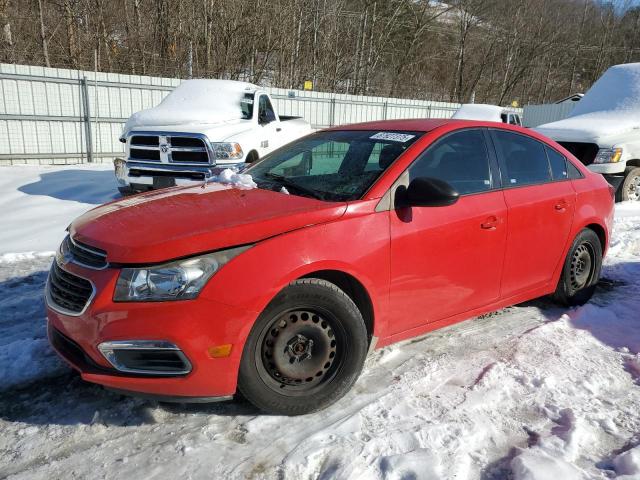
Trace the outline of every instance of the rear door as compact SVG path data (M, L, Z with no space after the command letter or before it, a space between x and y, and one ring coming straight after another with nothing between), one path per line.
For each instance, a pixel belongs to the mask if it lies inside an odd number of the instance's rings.
M424 151L401 177L396 188L402 188L415 178L422 177L438 178L451 184L462 195L456 204L444 207L409 207L390 210L391 245L391 280L390 301L395 320L391 326L393 333L398 333L488 304L499 298L502 269L506 240L506 205L495 175L497 168L494 157L486 142L488 135L484 129L466 129L451 133L434 143Z
M560 261L571 229L576 201L576 193L567 177L566 162L563 170L556 161L552 170L549 158L555 151L541 142L523 134L492 128L491 133L499 161L508 213L508 233L502 285L502 297L507 298L526 291L542 287L550 282L554 271Z

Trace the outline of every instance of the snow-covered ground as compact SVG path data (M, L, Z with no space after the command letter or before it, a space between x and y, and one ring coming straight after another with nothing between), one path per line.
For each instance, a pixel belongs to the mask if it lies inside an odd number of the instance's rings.
M514 479L519 480L640 479L640 205L625 204L617 206L615 234L603 274L608 278L588 305L566 311L542 299L475 319L373 353L354 389L343 400L321 413L293 418L263 415L244 402L186 406L162 404L119 396L82 381L54 356L45 341L42 291L52 254L68 223L86 208L114 197L115 183L101 168L0 168L0 438L0 478L161 478L372 479Z

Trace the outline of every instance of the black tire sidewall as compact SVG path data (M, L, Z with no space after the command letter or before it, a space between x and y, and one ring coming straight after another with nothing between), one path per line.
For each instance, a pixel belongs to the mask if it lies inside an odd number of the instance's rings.
M359 310L350 298L333 284L320 279L303 279L292 283L276 296L257 319L245 343L239 369L238 388L241 394L260 409L272 413L290 415L304 414L319 410L333 403L346 394L357 379L362 369L368 348L368 340L366 328ZM346 336L346 341L349 346L339 372L321 388L307 395L289 396L280 394L263 382L256 365L256 353L261 333L268 324L285 312L305 308L314 308L331 312L335 320L339 322Z
M583 229L576 237L569 250L565 259L562 271L554 297L559 303L569 306L577 306L586 303L592 296L595 291L601 273L602 265L602 251L603 247L597 234L592 229ZM571 284L571 262L574 254L577 248L584 243L588 243L593 254L594 270L592 276L588 285L579 290L574 290Z

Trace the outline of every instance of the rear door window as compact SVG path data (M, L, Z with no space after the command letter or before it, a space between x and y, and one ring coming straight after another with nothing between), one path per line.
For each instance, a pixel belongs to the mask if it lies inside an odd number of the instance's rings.
M545 148L551 169L553 180L563 180L568 179L568 174L567 161L565 157L553 149L545 146Z
M514 187L539 184L551 181L551 174L544 145L540 142L522 134L499 130L491 130L499 157L504 187Z
M492 186L489 158L483 131L478 129L469 129L453 133L439 140L419 156L409 169L409 179L424 177L436 178L445 181L454 187L461 195L477 193L490 190Z

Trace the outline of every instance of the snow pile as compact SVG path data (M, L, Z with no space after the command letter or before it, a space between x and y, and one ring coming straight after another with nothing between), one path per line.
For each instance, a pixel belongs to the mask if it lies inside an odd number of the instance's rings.
M241 101L245 93L255 91L257 87L249 83L227 80L194 79L184 81L161 102L158 106L135 113L126 122L123 132L124 137L133 127L165 126L185 124L213 124L242 119Z
M2 228L0 230L0 255L25 252L48 252L55 251L66 234L65 230L72 220L88 210L94 207L119 197L112 165L90 165L61 167L29 166L1 167L0 184L0 216ZM12 259L5 257L7 261Z
M632 449L620 454L614 458L612 463L618 476L618 480L624 478L624 476L628 476L629 480L640 478L640 446L637 446Z
M502 122L501 114L504 112L504 108L499 106L484 104L464 104L453 114L452 119L460 119L497 122Z
M600 136L617 134L640 128L640 63L631 63L610 67L593 85L576 105L567 119L542 125L538 128L543 134L559 136L563 133L580 132L595 139Z
M250 174L246 174L238 173L236 170L229 168L223 170L217 175L211 177L208 181L231 185L237 187L248 189L252 189L257 187L257 185Z

